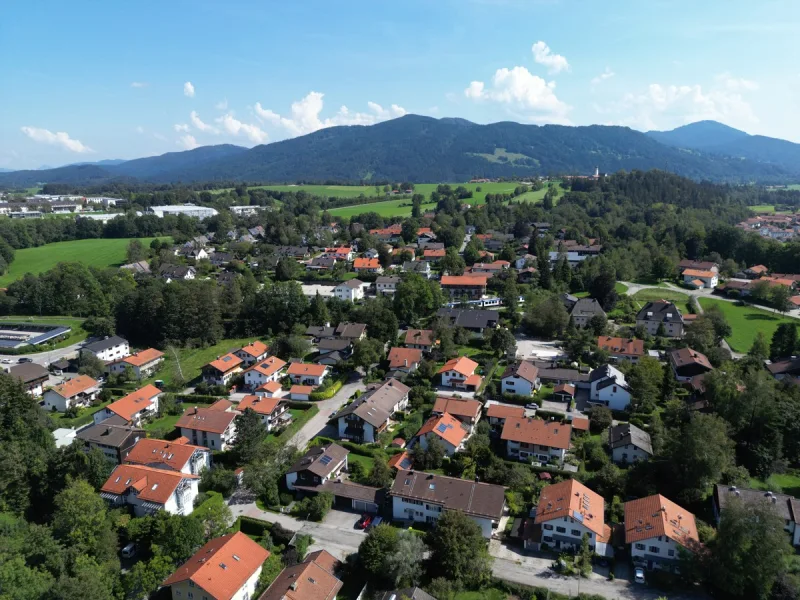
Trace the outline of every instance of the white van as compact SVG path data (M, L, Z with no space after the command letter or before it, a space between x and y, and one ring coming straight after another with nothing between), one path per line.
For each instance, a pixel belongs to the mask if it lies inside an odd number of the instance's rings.
M136 554L136 546L134 542L131 542L124 547L121 552L121 557L128 559L133 558Z

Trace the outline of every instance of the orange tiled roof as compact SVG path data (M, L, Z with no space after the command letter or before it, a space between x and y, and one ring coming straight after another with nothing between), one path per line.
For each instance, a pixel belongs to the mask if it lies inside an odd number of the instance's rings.
M598 347L607 350L612 353L635 357L644 356L644 341L636 339L628 339L616 337L600 336L597 342Z
M433 433L457 448L467 435L467 431L457 419L448 413L438 416L432 416L422 427L416 435L420 437L429 433Z
M241 348L241 351L253 357L257 357L265 354L268 350L268 346L264 343L258 340L257 340L252 342L252 343Z
M425 249L422 255L426 258L444 258L446 255L446 249Z
M625 542L628 544L660 536L666 536L685 547L699 542L695 518L693 514L661 495L654 495L648 497L626 502L624 506L625 524Z
M589 419L582 417L576 417L572 419L571 423L574 430L583 431L589 431Z
M224 410L215 410L211 408L200 408L196 409L188 409L180 418L176 423L176 427L222 434L230 425L236 416L234 412L228 412Z
M153 385L147 385L108 405L106 408L128 421L129 421L139 412L153 403L153 399L163 392Z
M270 398L253 395L247 395L239 402L238 409L243 411L249 408L260 414L270 415L277 408L281 401L281 398Z
M102 492L118 495L125 494L130 487L136 489L140 500L162 504L167 502L183 479L198 479L198 476L139 465L124 464L116 466L110 477L101 488Z
M714 272L709 270L695 269L690 268L683 271L682 275L686 276L698 278L712 278L716 276Z
M486 415L489 417L505 419L512 417L521 418L525 416L525 411L523 407L519 406L511 406L499 404L489 404Z
M290 375L307 375L317 377L322 376L325 372L327 368L325 365L312 364L308 363L293 363L289 365L287 373Z
M565 449L569 448L572 427L568 424L563 424L556 421L545 421L541 419L531 418L508 417L505 422L501 436L503 441L513 441Z
M432 346L434 342L433 340L434 334L432 330L409 329L406 334L405 339L405 344L414 344L419 345Z
M461 276L442 276L441 281L441 286L447 286L451 285L456 286L477 286L484 287L488 284L489 275L463 275Z
M356 258L353 264L355 269L376 269L381 267L379 259L375 258Z
M216 600L231 600L271 554L240 531L211 540L206 544L164 582L165 586L189 580Z
M275 356L271 356L261 361L260 361L253 365L250 370L260 373L268 377L273 375L285 367L287 363L281 359Z
M344 585L333 573L339 562L325 550L311 554L301 563L294 566L285 568L258 600L333 600Z
M440 374L449 371L455 371L465 377L471 376L478 367L478 363L466 357L458 357L460 358L455 358L448 361L442 366L438 372Z
M155 463L168 465L173 471L181 471L192 456L196 450L207 451L205 448L188 444L189 439L185 438L183 442L176 440L172 442L153 438L142 438L133 447L123 462L130 464L150 465Z
M309 394L313 392L313 386L301 385L292 385L289 391L290 394Z
M149 348L136 353L122 359L122 361L136 367L141 367L163 357L165 353L153 348Z
M238 357L232 353L228 353L209 363L210 366L223 373L225 373L241 365L243 361Z
M441 396L436 398L432 411L437 414L446 413L457 416L469 417L476 420L479 416L482 405L480 401L469 398L463 398L445 397Z
M564 517L570 517L580 522L591 531L598 535L598 541L608 541L599 538L603 536L605 528L604 519L604 501L601 496L576 480L572 479L555 484L546 486L541 492L536 512L535 523L539 524Z
M410 367L422 361L422 351L418 349L393 347L388 354L389 366L390 369L398 369L406 367Z
M77 377L70 379L59 385L52 388L56 393L65 398L70 398L89 389L98 385L98 382L86 375L78 375Z
M276 381L270 381L263 384L256 388L256 391L266 391L272 393L279 391L282 387L280 383Z

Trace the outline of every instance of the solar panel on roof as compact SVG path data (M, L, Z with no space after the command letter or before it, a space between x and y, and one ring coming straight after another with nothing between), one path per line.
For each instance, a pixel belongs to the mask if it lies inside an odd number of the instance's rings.
M323 456L320 460L321 464L326 465L328 465L332 460L333 459L329 456Z
M438 431L442 433L446 432L447 428L448 427L444 424L441 424L437 426L437 431Z

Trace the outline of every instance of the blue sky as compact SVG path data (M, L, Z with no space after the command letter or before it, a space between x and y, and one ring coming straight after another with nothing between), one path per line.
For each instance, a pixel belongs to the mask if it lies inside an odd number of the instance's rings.
M0 24L0 168L26 168L114 158L134 158L220 142L251 146L296 136L335 124L368 124L407 113L466 118L481 123L510 120L528 123L615 124L641 129L666 129L704 118L716 119L749 132L800 141L800 67L795 36L800 27L800 2L785 0L608 0L405 0L401 2L306 0L290 2L227 0L104 2L40 0L10 3Z

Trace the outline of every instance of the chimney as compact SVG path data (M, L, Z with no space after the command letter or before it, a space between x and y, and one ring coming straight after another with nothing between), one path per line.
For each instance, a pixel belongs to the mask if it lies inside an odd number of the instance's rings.
M198 407L196 406L194 406L194 414L198 414Z

